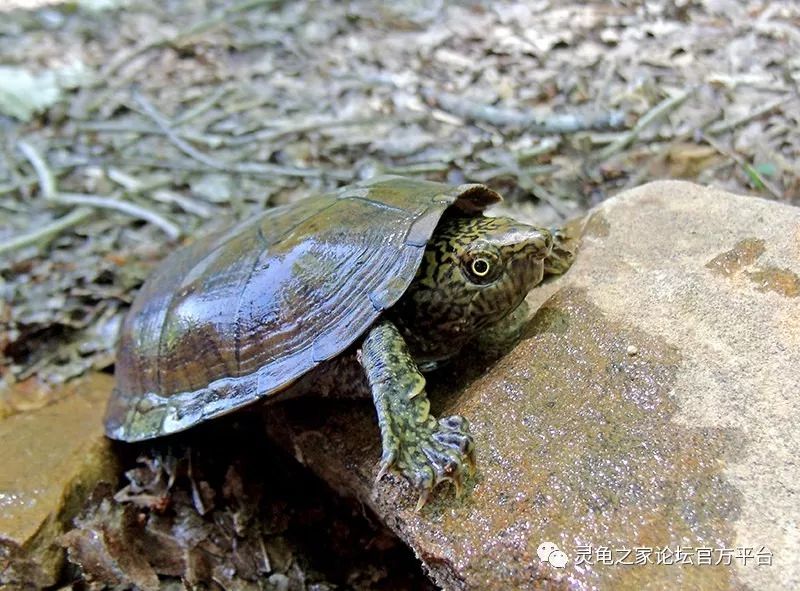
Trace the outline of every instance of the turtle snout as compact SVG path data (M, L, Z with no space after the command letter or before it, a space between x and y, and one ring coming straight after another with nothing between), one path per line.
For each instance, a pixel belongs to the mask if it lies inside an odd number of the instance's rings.
M527 241L529 246L530 251L535 258L539 259L543 259L551 253L554 242L554 239L550 231L543 229L537 229L531 233L531 235Z

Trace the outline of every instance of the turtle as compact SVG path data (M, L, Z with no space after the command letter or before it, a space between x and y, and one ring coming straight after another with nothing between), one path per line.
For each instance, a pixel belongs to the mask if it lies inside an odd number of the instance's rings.
M146 280L122 323L115 368L115 385L105 414L105 432L109 438L131 442L169 435L260 401L268 402L313 393L322 396L372 396L383 443L377 479L390 470L403 475L420 493L421 504L438 483L449 480L457 485L474 466L474 440L467 420L459 415L437 419L430 414L424 373L454 357L483 331L495 330L522 308L526 294L548 274L561 274L572 262L557 233L504 217L486 217L482 212L502 197L482 184L451 185L388 175L269 209L227 230L176 249Z

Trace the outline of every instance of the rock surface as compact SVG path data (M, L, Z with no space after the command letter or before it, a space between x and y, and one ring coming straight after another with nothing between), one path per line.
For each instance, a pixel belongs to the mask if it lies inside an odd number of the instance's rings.
M13 589L26 588L41 588L55 584L64 558L64 551L58 540L82 506L89 493L100 480L117 483L117 463L108 440L103 436L102 418L113 378L103 374L95 374L81 380L79 389L73 383L69 388L80 391L43 408L10 416L0 421L0 567L0 587Z
M537 311L519 345L490 367L475 353L428 380L435 414L465 414L476 436L478 471L461 500L444 488L419 512L414 511L416 497L406 484L391 476L374 484L380 452L377 428L369 403L291 401L268 409L268 429L273 436L337 489L361 498L412 547L437 583L447 589L799 589L800 463L796 462L800 431L800 209L680 182L657 182L602 203L585 221L579 258L567 275L534 291L529 298ZM557 545L569 561L563 569L541 560L536 552L545 541Z

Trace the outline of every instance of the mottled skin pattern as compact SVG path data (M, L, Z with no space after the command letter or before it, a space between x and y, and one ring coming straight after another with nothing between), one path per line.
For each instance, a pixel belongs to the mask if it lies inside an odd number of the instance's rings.
M305 377L292 388L291 396L314 392L320 395L355 396L371 391L377 413L383 449L378 479L389 470L400 473L421 491L420 507L438 483L449 479L459 488L463 473L474 465L474 445L467 420L457 415L436 420L431 414L420 366L427 368L453 357L471 340L495 327L518 331L525 294L541 281L544 273L559 274L568 268L572 257L548 231L505 218L467 217L445 217L428 245L414 281L399 302L372 327L361 344L358 359L363 369L360 375L351 353L330 361L312 376Z
M533 227L508 218L466 217L447 217L442 220L428 246L414 281L401 299L388 314L400 330L417 362L436 362L453 357L470 340L484 329L500 321L516 309L530 290L543 279L544 259L552 252L553 238L548 230Z
M421 490L420 505L425 502L430 490L443 480L452 480L459 488L463 471L474 465L474 445L466 418L453 416L437 420L430 415L424 380L417 363L441 362L454 356L482 330L504 319L520 305L528 291L542 280L545 259L552 251L553 240L550 232L505 218L450 217L442 220L428 246L414 282L384 320L370 331L362 346L361 361L369 380L381 430L383 447L379 477L388 470L399 471Z

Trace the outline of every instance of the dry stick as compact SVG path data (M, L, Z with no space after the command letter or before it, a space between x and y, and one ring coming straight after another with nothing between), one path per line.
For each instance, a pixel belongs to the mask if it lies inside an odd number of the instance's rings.
M60 204L75 205L83 205L120 212L129 216L147 221L160 228L173 240L180 238L181 232L179 227L157 213L135 204L121 200L117 197L106 197L76 193L60 193L53 201Z
M159 214L143 207L114 198L80 194L66 193L59 193L56 188L55 179L50 169L34 147L23 140L19 140L18 146L20 150L33 167L39 180L40 190L43 198L52 204L86 206L117 211L149 222L160 228L173 240L178 238L181 232L179 227Z
M120 89L127 86L134 81L143 69L147 66L147 62L143 61L132 68L120 79L109 81L104 88L93 94L89 92L100 86L99 82L82 88L69 110L70 117L78 120L86 117L88 113L93 112L101 107L106 114L110 114L117 109L120 103L116 96ZM98 80L104 81L107 79L98 77Z
M225 95L233 91L233 88L229 86L222 86L212 93L209 97L192 107L176 118L174 124L177 126L187 123L203 114L209 110Z
M47 200L52 200L56 193L56 187L55 178L50 169L34 147L23 140L19 140L17 144L18 148L33 167L38 179L41 195Z
M88 121L75 123L77 131L86 132L130 133L141 135L165 135L163 130L157 126L142 123L122 121ZM211 148L219 147L226 145L227 138L225 136L210 134L203 134L189 130L173 130L173 132L183 139L194 142L201 143Z
M395 118L387 117L354 117L350 119L334 119L311 122L304 122L294 123L278 127L266 127L237 136L203 133L192 130L184 130L176 129L177 125L185 122L183 117L176 119L171 129L172 133L184 140L203 144L211 148L240 146L255 142L264 142L278 139L286 135L339 127L347 127L380 123L411 123L423 119L422 115ZM167 135L162 128L156 125L122 121L89 121L76 123L76 128L80 131L122 133L132 133L152 135Z
M774 197L778 200L783 200L784 196L781 191L770 182L765 179L755 168L734 152L727 149L709 136L710 135L703 133L701 138L721 154L731 159L739 165L746 173L757 181Z
M572 212L567 209L561 203L557 196L549 192L541 185L533 180L532 175L527 175L526 173L524 186L526 190L530 191L536 198L550 205L553 209L562 219L566 219ZM519 176L525 173L520 172Z
M184 211L188 213L204 219L208 219L212 217L214 211L213 208L202 201L195 201L179 193L164 189L153 191L152 199L160 202L172 205L176 205Z
M314 178L327 177L335 180L350 181L353 177L352 172L340 169L329 169L325 170L294 167L262 163L239 163L235 167L226 169L227 173L273 178L277 176L304 178ZM195 161L186 159L182 160L169 160L153 158L130 157L125 159L125 164L156 168L197 172L209 172L209 167Z
M519 127L531 133L552 134L573 133L578 131L617 128L624 122L624 113L614 111L590 117L578 114L558 114L544 115L522 112L518 110L494 107L489 105L476 103L460 96L422 88L421 93L426 100L436 103L442 110L462 118L488 123L497 127L512 126Z
M364 117L355 117L348 119L338 119L320 120L312 122L303 122L285 125L278 128L265 128L227 139L222 139L222 146L237 146L256 141L268 141L277 139L283 136L295 133L304 133L329 128L369 125L376 123L411 123L423 119L422 115L415 115L411 117L397 118L382 116Z
M649 158L647 165L640 166L635 174L629 178L623 187L626 189L639 185L651 172L649 169L651 163L662 160L665 158L671 148L679 142L687 141L694 137L697 133L697 129L692 129L672 137L659 146L658 150ZM719 112L715 112L711 117L705 119L698 129L701 131L718 121L719 116Z
M12 183L5 185L0 186L0 195L14 192L19 190L24 187L28 187L37 183L37 179L33 177L23 177Z
M762 116L768 114L779 107L790 101L794 97L786 97L768 104L749 113L737 119L730 121L722 121L711 125L706 129L706 133L716 136L736 128Z
M695 88L676 94L663 100L641 118L631 130L607 146L598 153L596 157L597 160L604 160L624 149L636 140L644 129L653 123L661 119L678 107L690 97L695 92Z
M155 123L163 132L172 144L188 156L212 168L220 170L225 170L229 167L224 163L218 161L196 149L177 135L173 129L170 121L161 113L142 95L138 91L133 91L133 99L147 116L152 119Z
M715 114L712 118L699 126L700 131L710 136L715 136L732 130L769 113L793 99L795 97L787 97L775 101L744 115L737 119L726 121L718 121L719 114ZM650 161L663 158L667 152L675 143L688 140L696 135L697 130L693 129L675 136L662 146ZM625 189L638 185L648 173L648 168L643 166L625 185Z
M385 174L408 175L417 175L426 173L445 172L450 169L450 163L446 162L421 162L410 164L387 167L381 171Z
M269 176L280 176L313 177L328 176L342 180L348 180L352 178L350 174L333 171L294 168L254 162L228 163L219 161L201 152L179 137L170 124L169 120L139 93L134 93L134 99L145 114L152 119L163 132L171 143L186 155L209 168L231 173L250 174ZM168 164L163 162L162 166Z
M31 232L14 237L7 241L0 243L0 255L34 245L44 241L49 241L59 234L68 229L81 223L91 217L94 213L93 209L86 207L78 207L68 214L59 218L47 225Z
M36 244L42 241L49 240L65 230L82 222L90 217L94 213L90 208L81 207L43 227L28 233L14 237L0 245L0 254L2 254ZM42 196L51 201L56 194L56 187L55 178L52 172L33 146L21 139L17 144L19 149L34 168Z
M513 155L518 162L525 160L530 160L537 157L554 151L560 147L561 139L552 137L550 138L544 138L535 145L530 147L520 149L512 152Z
M252 9L261 5L270 5L275 4L277 0L245 0L206 19L198 22L172 36L165 36L158 39L142 43L130 50L124 50L118 53L97 77L96 82L92 87L96 87L109 80L124 66L145 53L154 48L170 46L179 46L192 36L202 33L225 21L229 16ZM132 80L134 76L129 74L123 81L116 80L113 84L107 84L105 89L99 93L88 105L82 105L82 113L88 113L93 111L100 105L106 102L115 91Z

